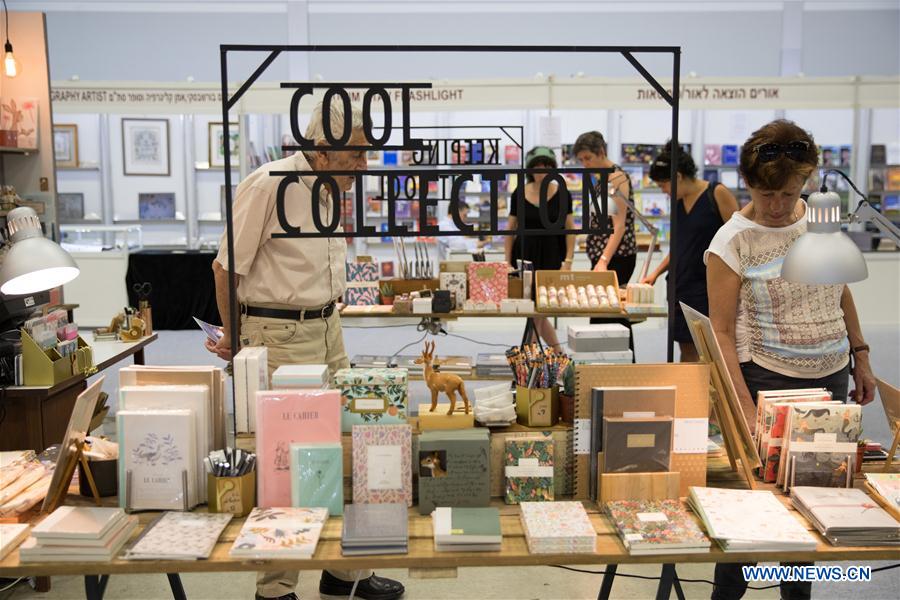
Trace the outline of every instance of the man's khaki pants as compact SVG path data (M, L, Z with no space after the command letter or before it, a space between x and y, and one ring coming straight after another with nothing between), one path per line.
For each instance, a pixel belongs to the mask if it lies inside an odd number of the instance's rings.
M336 370L350 366L344 346L339 315L335 312L329 318L300 321L244 316L241 325L241 346L266 346L268 350L268 368L270 379L275 369L283 364L327 364L329 369L329 378ZM299 572L260 572L257 578L257 594L266 598L275 598L293 592L298 582ZM371 575L372 570L354 571L342 571L328 570L331 574L343 580L352 581L358 577L364 579Z

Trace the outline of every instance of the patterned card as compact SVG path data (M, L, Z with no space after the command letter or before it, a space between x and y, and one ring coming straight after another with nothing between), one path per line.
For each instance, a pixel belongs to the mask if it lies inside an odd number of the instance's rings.
M500 262L470 262L467 266L468 298L476 302L491 302L499 304L501 300L508 298L508 264Z
M220 513L166 512L144 530L139 538L124 554L124 558L146 560L156 559L160 560L175 559L205 559L209 557L222 532L232 518L232 514Z
M509 504L516 504L520 502L554 501L554 442L552 438L536 437L506 439L505 450L505 462L506 488L505 501Z
M853 464L855 453L839 452L821 452L791 451L789 457L791 462L790 473L790 487L803 486L841 488L851 487Z
M461 306L467 298L467 274L458 272L446 272L440 274L440 289L449 291L455 295L455 299L457 306Z
M521 519L531 553L552 551L565 552L579 551L594 552L596 543L596 532L581 502L573 501L564 502L521 502Z
M283 507L291 505L290 456L290 444L295 443L340 443L340 394L335 390L301 391L300 390L263 391L257 394L257 416L258 490L257 505L263 507Z
M408 377L406 369L374 368L346 368L336 372L333 379L333 387L340 390L342 407L341 420L341 430L348 434L354 425L375 424L402 424L407 422Z
M255 508L247 518L229 553L232 557L261 558L287 558L298 559L311 558L315 551L324 524L328 517L327 508Z
M411 452L412 432L410 425L357 425L352 427L353 493L353 502L377 504L384 503L406 503L407 507L412 506Z
M197 465L196 454L196 416L193 410L154 410L140 411L120 410L117 415L119 438L119 503L121 507L137 510L183 510L195 506L198 502L197 482L195 471ZM185 485L187 489L187 502L185 502Z
M379 290L378 285L379 278L378 265L374 262L355 262L347 261L346 266L346 277L347 285L344 297L345 305L375 305L380 304Z
M801 404L790 406L785 427L785 441L782 451L782 457L790 455L792 442L804 443L811 442L832 446L836 443L857 444L860 435L862 407L856 404ZM789 465L785 460L779 461L776 481L779 486L789 480ZM816 448L804 446L802 450L815 452ZM834 451L834 447L824 447L822 451Z
M648 500L627 500L606 502L606 510L615 525L624 544L629 550L674 548L708 548L711 543L679 500L667 499L654 501Z

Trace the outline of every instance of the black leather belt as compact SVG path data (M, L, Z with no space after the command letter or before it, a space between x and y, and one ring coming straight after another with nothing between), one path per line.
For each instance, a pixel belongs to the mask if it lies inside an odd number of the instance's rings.
M242 313L248 316L300 321L311 319L324 319L330 317L334 312L336 302L332 301L321 309L309 310L305 309L301 310L293 310L269 308L247 305L242 306Z

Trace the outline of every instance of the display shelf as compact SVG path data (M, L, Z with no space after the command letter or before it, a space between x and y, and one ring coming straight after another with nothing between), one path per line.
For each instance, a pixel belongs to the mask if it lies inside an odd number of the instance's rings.
M25 155L36 154L39 152L38 148L24 148L16 147L0 146L0 154L23 154Z
M95 165L91 166L66 167L56 167L57 172L58 171L100 171L99 165Z
M186 223L186 219L145 219L144 220L138 219L114 219L114 224L121 225L182 225Z

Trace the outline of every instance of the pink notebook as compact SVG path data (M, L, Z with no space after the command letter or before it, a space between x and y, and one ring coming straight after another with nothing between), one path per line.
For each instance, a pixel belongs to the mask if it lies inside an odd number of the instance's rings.
M257 507L291 507L290 459L290 443L326 442L341 443L341 396L338 390L297 391L285 390L259 391L256 396L256 407L258 476L258 490Z

